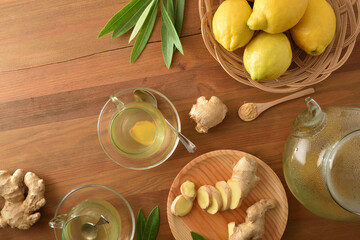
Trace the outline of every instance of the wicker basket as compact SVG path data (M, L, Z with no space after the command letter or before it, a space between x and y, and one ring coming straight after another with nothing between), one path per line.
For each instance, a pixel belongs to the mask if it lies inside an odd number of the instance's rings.
M320 82L327 78L331 73L343 65L350 55L356 42L356 38L360 31L360 0L328 0L334 9L337 21L335 36L333 40L322 54L316 57L308 55L292 42L293 58L292 63L288 70L279 78L272 80L256 82L252 80L243 65L242 55L242 51L229 52L220 45L215 39L212 32L212 23L213 15L217 8L223 0L199 0L199 11L201 22L201 29L204 42L208 50L211 54L220 64L225 71L234 79L246 85L256 87L267 92L280 93L284 93L293 92L303 88Z

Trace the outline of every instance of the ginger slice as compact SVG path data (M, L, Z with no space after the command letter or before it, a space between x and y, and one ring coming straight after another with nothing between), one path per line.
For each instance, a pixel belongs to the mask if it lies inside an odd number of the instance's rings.
M193 202L188 200L182 195L178 195L173 201L171 207L171 212L176 216L184 216L188 214L191 210L193 205Z
M244 223L237 225L233 222L229 223L228 226L229 240L253 240L260 239L263 237L265 230L265 214L267 210L271 209L276 207L276 201L272 199L262 199L251 206L246 210L247 214L246 218Z
M230 237L234 232L235 224L236 226L235 222L232 222L228 223L228 233L229 239Z
M224 181L218 181L215 185L216 189L220 192L222 199L222 206L220 210L223 211L224 211L230 208L231 198L231 190L228 184Z
M246 157L242 157L233 168L233 173L231 178L227 182L231 190L231 198L230 209L234 209L240 206L242 201L248 194L258 183L261 179L256 175L257 167L257 163L253 160Z
M206 210L212 203L212 193L210 187L210 185L204 185L199 188L197 192L197 199L198 205L199 205L201 209Z
M181 194L189 201L193 201L195 198L197 193L195 188L195 184L192 182L188 180L181 185L180 190Z
M223 203L222 202L222 198L220 193L215 187L211 186L209 186L210 190L211 190L211 194L212 202L211 204L206 210L208 213L213 214L217 213L221 208Z

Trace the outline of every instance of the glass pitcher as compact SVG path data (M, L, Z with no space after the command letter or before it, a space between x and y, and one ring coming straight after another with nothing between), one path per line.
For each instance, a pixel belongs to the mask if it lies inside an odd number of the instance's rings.
M294 196L308 209L319 216L332 220L343 221L355 221L360 220L360 108L350 107L332 107L322 110L320 107L311 97L305 99L307 109L297 116L292 127L290 136L285 147L283 161L283 169L286 182Z

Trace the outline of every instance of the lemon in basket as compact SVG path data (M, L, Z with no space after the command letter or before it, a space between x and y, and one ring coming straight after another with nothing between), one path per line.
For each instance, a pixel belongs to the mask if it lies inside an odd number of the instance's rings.
M297 24L300 20L304 14L308 4L308 0L256 0L253 7L253 11L250 17L247 22L248 26L253 30L261 30L265 31L269 33L280 33L285 31L291 28Z
M336 19L334 11L330 4L325 0L309 0L309 4L303 17L297 25L290 30L293 39L296 44L307 53L315 56L321 54L330 43L335 35L336 25Z
M244 66L247 71L250 75L252 79L257 81L264 80L268 80L276 78L280 76L287 70L291 63L292 59L292 52L290 43L288 39L285 34L281 33L275 34L271 34L264 32L260 32L245 48L243 58Z
M219 6L214 15L212 25L215 38L223 47L229 51L233 51L240 47L244 46L250 41L252 37L254 32L247 27L247 21L252 11L250 6L246 0L226 0Z

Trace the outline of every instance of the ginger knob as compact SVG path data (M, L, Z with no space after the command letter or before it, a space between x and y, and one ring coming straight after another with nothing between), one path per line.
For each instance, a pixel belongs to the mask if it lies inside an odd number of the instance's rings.
M12 228L25 229L29 229L34 223L38 221L40 217L40 212L35 212L45 205L45 197L44 199L45 186L44 181L31 172L26 173L21 169L17 169L12 176L8 171L4 170L0 171L0 194L5 200L4 206L1 211L0 220L0 228L4 227L8 225ZM25 187L28 189L26 199L25 196Z
M195 128L197 132L202 133L207 133L209 129L221 123L225 117L228 110L225 104L217 97L213 95L208 101L203 95L197 99L197 103L193 105L189 114L191 119L193 119L197 124Z

